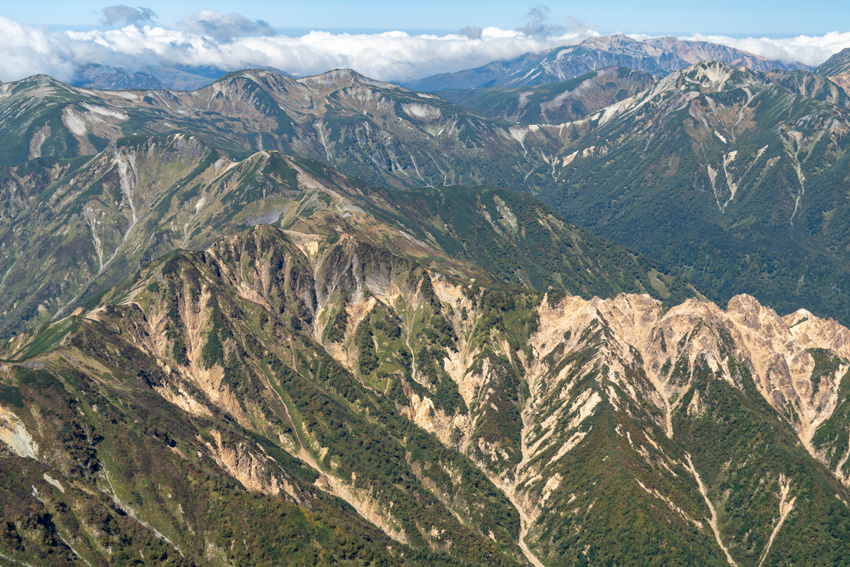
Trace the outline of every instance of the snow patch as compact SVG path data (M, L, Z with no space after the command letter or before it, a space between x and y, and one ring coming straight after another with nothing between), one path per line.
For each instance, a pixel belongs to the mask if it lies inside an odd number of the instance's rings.
M412 118L418 119L429 120L440 118L442 114L440 108L430 105L415 103L411 103L402 105L402 108L405 113Z
M87 133L87 129L85 121L81 115L77 113L72 107L66 107L62 113L62 121L72 134L79 137L85 136Z
M107 118L113 118L121 121L125 121L129 119L129 116L124 112L100 106L86 103L82 103L82 106L87 109L90 113Z

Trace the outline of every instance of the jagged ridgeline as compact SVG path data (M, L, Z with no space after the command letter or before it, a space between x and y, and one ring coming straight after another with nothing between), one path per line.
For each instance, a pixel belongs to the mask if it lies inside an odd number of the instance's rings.
M23 331L0 346L0 475L0 556L0 562L39 564L312 565L847 565L850 530L850 330L798 307L846 319L847 135L850 125L839 80L808 72L754 73L719 63L700 63L656 82L641 72L609 69L553 86L487 91L463 100L490 119L436 97L341 71L298 80L263 71L236 72L199 91L103 92L72 88L42 76L0 86L0 167L0 337ZM559 212L664 262L729 305L722 309L652 262L570 224L530 196L491 186L519 188L543 198ZM654 66L664 42L600 42ZM541 63L585 66L588 45L544 57ZM681 61L708 47L676 44ZM752 291L789 316L781 317L741 291ZM842 58L828 67L840 79Z
M845 88L850 87L850 48L845 48L831 57L816 69L817 73L827 76L838 84Z
M3 347L0 391L0 553L5 561L35 564L312 565L786 565L845 565L850 523L850 421L848 389L850 330L801 310L784 318L747 296L736 297L726 309L692 299L668 309L647 295L622 295L606 300L519 289L496 289L432 270L416 260L350 234L330 236L257 225L196 252L176 251L161 257L84 309L35 332L18 336Z
M270 71L236 71L197 91L98 91L74 88L41 75L2 85L0 133L9 141L0 153L0 165L15 165L40 156L65 157L92 155L123 136L143 134L191 133L239 158L261 150L272 150L322 161L373 184L406 187L434 184L518 186L531 180L532 184L549 179L556 156L578 127L547 126L530 133L501 121L487 119L432 95L412 92L397 85L375 81L346 69L295 80Z
M648 292L661 299L679 301L691 293L680 280L667 276L648 261L563 220L529 196L502 189L450 187L403 190L377 189L316 162L261 151L240 161L192 136L178 135L121 138L96 155L62 160L41 158L6 168L4 173L0 257L1 336L74 310L160 255L178 248L203 248L224 235L258 224L273 224L283 228L327 236L346 234L404 253L440 270L503 285L545 289L552 286L585 296L611 296L623 291Z

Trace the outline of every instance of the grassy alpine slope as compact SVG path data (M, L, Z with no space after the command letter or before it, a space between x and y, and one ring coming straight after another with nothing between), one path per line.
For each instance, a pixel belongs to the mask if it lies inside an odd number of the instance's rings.
M641 95L594 115L594 133L583 139L563 172L564 184L538 195L568 218L665 264L719 302L741 292L752 293L781 312L804 306L821 315L833 316L845 322L850 318L848 259L848 197L843 188L848 180L848 134L850 127L847 111L828 102L791 93L758 73L737 70L718 63L703 63L666 78Z
M663 274L654 264L564 221L530 197L504 189L445 187L405 191L372 187L318 163L263 150L240 161L192 136L177 135L122 138L94 156L59 160L36 159L6 170L1 196L9 205L0 224L0 304L2 308L0 336L72 311L163 253L179 248L202 248L225 235L260 223L323 235L347 233L377 245L387 246L448 272L507 285L545 289L551 285L585 296L610 296L623 291L648 292L661 299L677 301L691 294L684 283Z

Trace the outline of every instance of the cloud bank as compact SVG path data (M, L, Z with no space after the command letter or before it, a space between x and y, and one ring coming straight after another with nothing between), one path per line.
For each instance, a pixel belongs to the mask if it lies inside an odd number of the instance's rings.
M180 21L181 27L191 33L209 37L216 41L224 43L230 42L239 37L252 36L273 36L277 34L268 23L262 20L252 21L237 13L224 13L202 10Z
M399 81L479 66L494 60L510 59L528 52L537 52L576 42L599 33L579 25L556 29L547 23L544 9L530 12L526 29L511 30L469 27L455 34L437 35L413 35L396 31L373 34L334 33L315 31L299 37L277 35L267 22L250 20L240 15L203 11L182 20L178 29L134 22L117 29L104 30L51 32L44 27L27 25L0 15L0 81L12 81L37 73L44 73L66 81L72 79L77 68L90 62L132 69L164 65L213 66L226 71L252 67L272 67L297 75L312 75L336 68L351 68L363 74L380 80ZM833 32L820 37L802 36L791 38L735 38L697 35L689 38L726 44L770 58L816 65L844 47L850 46L850 33ZM133 18L154 18L144 8L123 9L108 17L126 22Z
M93 63L137 69L147 66L168 65L213 66L227 71L250 67L274 67L296 75L312 75L336 68L350 68L376 79L398 81L477 66L499 59L510 59L528 52L541 51L581 40L597 33L590 31L566 32L556 36L490 27L444 35L413 35L397 31L373 34L334 33L315 31L299 37L276 35L267 22L249 20L237 14L224 14L204 11L182 20L180 29L169 29L158 26L132 24L119 29L105 30L49 32L43 27L26 25L0 15L0 37L6 38L0 45L0 81L12 81L37 73L45 73L62 80L71 79L77 66Z
M156 19L156 15L150 8L140 7L136 8L125 5L114 5L101 9L101 23L108 26L119 25L127 25L151 23Z

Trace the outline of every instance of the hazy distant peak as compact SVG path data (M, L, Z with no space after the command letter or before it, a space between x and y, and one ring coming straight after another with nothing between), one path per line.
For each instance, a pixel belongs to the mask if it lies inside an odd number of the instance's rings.
M817 72L829 76L841 75L850 73L850 48L846 48L831 56L830 58L817 68Z
M527 87L564 81L605 67L622 66L651 73L659 78L704 60L718 60L737 67L745 67L763 72L775 69L798 69L800 65L771 60L740 50L723 45L706 42L681 40L670 36L639 40L623 35L614 35L605 37L590 37L577 44L561 46L544 53L517 59L507 62L497 62L452 74L437 75L409 83L415 90L439 91L463 88L478 88L491 86L508 87Z
M319 75L297 79L298 82L307 87L321 90L326 89L335 90L339 88L346 88L358 84L362 84L379 88L397 90L405 90L395 84L378 81L367 77L351 69L335 69Z

